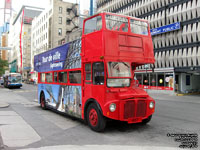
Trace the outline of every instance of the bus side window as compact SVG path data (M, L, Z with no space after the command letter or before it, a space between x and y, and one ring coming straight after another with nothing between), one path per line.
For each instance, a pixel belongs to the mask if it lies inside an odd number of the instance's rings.
M58 77L59 83L67 83L67 72L58 72Z
M91 63L87 64L85 64L85 80L87 81L91 81Z
M70 83L80 84L81 82L81 71L79 70L75 71L70 71L69 74L69 79Z
M40 82L45 82L45 73L41 73L40 76Z
M51 83L53 81L52 77L52 73L46 73L46 81L47 83Z
M93 63L93 84L98 85L103 85L104 83L104 63L102 62L96 62L98 63Z
M58 73L56 72L54 72L54 82L57 83L58 82L57 77L58 79Z

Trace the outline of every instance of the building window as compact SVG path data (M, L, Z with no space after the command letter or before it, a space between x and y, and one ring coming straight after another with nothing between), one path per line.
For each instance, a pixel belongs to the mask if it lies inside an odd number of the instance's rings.
M66 21L66 25L70 25L71 21L71 20L67 18Z
M189 86L190 84L190 75L186 75L186 86Z
M52 8L49 12L49 14L50 16L52 12Z
M62 7L59 7L59 12L61 15L62 11Z
M59 17L59 22L58 20L59 24L62 24L62 17Z
M62 28L59 28L58 31L58 35L62 35Z
M71 9L69 8L66 9L67 15L71 15L70 14Z

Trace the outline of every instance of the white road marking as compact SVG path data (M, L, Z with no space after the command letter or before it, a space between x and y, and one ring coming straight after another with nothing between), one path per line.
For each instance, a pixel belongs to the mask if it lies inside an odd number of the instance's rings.
M103 150L101 149L106 150L177 150L180 148L176 147L169 147L153 146L130 146L114 145L61 145L59 146L52 146L36 148L22 149L23 150ZM183 150L187 150L189 149L185 149Z

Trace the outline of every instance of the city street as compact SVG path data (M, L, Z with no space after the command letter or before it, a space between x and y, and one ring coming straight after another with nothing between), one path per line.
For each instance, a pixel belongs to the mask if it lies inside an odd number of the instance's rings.
M146 125L134 124L129 125L125 123L117 122L113 121L108 123L108 125L103 133L97 133L92 130L80 120L66 116L61 115L50 110L42 110L37 101L37 85L23 84L23 87L19 89L10 89L0 88L0 103L8 103L10 107L2 108L0 107L0 150L15 149L30 149L32 150L43 149L47 150L52 149L108 149L146 149L171 150L180 149L179 146L181 142L174 141L174 137L168 135L171 134L196 134L200 135L200 116L199 118L200 110L200 96L176 96L160 94L150 94L156 101L156 108L155 113L150 123ZM199 149L199 147L195 149Z

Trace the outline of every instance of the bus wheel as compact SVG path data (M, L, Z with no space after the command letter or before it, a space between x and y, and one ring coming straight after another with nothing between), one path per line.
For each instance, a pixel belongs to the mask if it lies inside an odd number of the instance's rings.
M106 125L106 121L104 117L99 110L97 106L93 103L91 104L90 104L87 110L87 120L88 124L92 130L99 132L104 130L104 129Z
M40 104L41 108L45 110L46 108L45 100L45 96L43 92L40 97Z
M152 115L150 116L146 119L145 118L142 122L143 125L144 123L144 125L151 121Z

